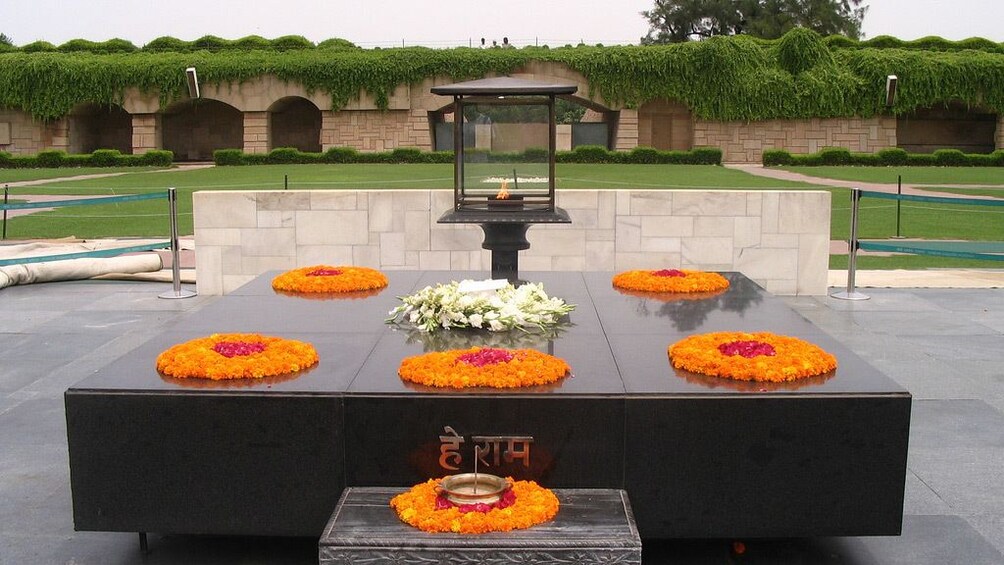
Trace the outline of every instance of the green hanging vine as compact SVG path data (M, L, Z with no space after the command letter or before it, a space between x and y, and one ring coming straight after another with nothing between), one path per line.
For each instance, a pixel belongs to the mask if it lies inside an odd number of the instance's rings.
M744 36L716 37L706 41L659 46L578 47L505 49L431 49L419 47L363 50L339 39L315 46L298 35L270 40L254 36L232 41L208 36L192 42L160 37L136 52L123 40L95 43L75 40L51 51L36 45L0 52L0 107L21 109L42 120L60 119L81 103L121 104L127 88L158 94L163 106L186 95L184 68L195 65L204 84L236 84L267 74L331 95L334 109L343 107L365 90L383 108L397 85L418 83L429 77L443 76L457 81L515 72L532 61L562 63L586 77L591 93L611 104L634 107L658 97L686 103L696 117L713 120L758 120L790 118L872 116L885 112L904 113L923 107L955 101L1004 113L1004 47L987 40L952 42L930 37L910 43L883 37L860 43L844 38L822 38L810 31L798 29L773 42ZM894 108L884 108L886 75L899 76L899 94Z

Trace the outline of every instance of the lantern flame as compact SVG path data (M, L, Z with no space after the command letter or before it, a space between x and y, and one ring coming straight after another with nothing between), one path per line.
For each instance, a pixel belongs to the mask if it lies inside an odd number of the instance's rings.
M508 183L507 179L502 179L500 189L496 196L496 200L504 200L509 198L510 194L508 190Z

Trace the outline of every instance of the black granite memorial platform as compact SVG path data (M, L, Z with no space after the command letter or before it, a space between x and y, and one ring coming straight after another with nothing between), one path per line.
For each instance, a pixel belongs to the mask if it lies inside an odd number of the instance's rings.
M577 305L568 325L555 336L446 332L430 336L383 323L400 296L439 282L484 277L484 273L390 272L390 287L368 298L317 300L280 295L270 290L271 272L211 304L69 389L65 396L74 521L77 530L205 534L320 535L345 487L401 487L473 467L474 444L490 448L484 460L495 474L535 480L550 488L627 490L642 538L702 538L897 535L901 527L911 400L909 393L742 275L727 272L731 289L717 296L666 301L623 294L610 287L611 273L527 273L525 279L543 283L547 293ZM766 331L800 337L833 353L840 363L835 373L790 384L750 384L704 377L672 369L665 348L687 335L713 331ZM256 332L313 342L321 358L317 366L292 378L233 382L178 381L157 374L154 358L170 345L221 332ZM395 374L401 358L432 350L481 345L536 348L566 359L575 375L548 386L514 390L439 390L405 383Z
M561 509L555 519L528 529L472 535L424 532L402 523L386 502L403 490L384 487L349 487L345 491L319 540L319 565L350 565L360 563L512 563L625 564L641 565L641 540L632 518L630 504L624 491L612 489L557 489L553 492L560 499Z

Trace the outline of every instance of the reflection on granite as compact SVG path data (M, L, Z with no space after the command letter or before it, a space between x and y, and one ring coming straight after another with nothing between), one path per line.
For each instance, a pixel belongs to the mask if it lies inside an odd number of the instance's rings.
M348 292L295 292L273 289L274 294L309 300L318 300L322 301L331 300L357 300L377 296L387 288L382 286L382 288Z
M291 381L307 374L316 369L316 365L306 369L289 373L260 378L249 377L245 378L221 379L199 378L181 378L169 376L157 371L158 376L166 383L176 385L182 388L195 389L230 390L264 386L269 389L275 384Z
M449 329L432 332L428 332L412 327L392 326L392 332L404 334L406 344L422 344L424 352L466 349L476 346L484 348L519 349L535 349L553 355L554 343L572 324L566 324L562 326L541 330L526 331L517 329L497 332L474 328L464 329Z
M676 376L685 380L690 383L695 383L710 389L720 388L731 391L751 393L766 393L782 391L796 391L823 384L836 375L835 371L791 381L781 382L748 381L700 374L672 367L670 362L669 370L675 372Z
M613 287L618 292L625 295L637 297L636 310L639 315L667 317L671 319L675 328L682 332L690 332L701 326L707 319L709 314L715 311L735 312L741 314L751 306L762 302L762 293L734 293L724 290L711 293L648 293L626 290Z

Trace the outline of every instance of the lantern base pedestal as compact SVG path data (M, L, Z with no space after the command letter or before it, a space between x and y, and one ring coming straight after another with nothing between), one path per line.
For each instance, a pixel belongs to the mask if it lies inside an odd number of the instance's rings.
M552 210L525 210L519 209L497 210L452 210L443 214L437 222L441 224L479 224L486 235L481 247L491 251L491 279L506 279L514 284L518 284L518 261L519 251L531 248L526 236L526 232L532 224L565 224L572 223L566 211L559 208Z

